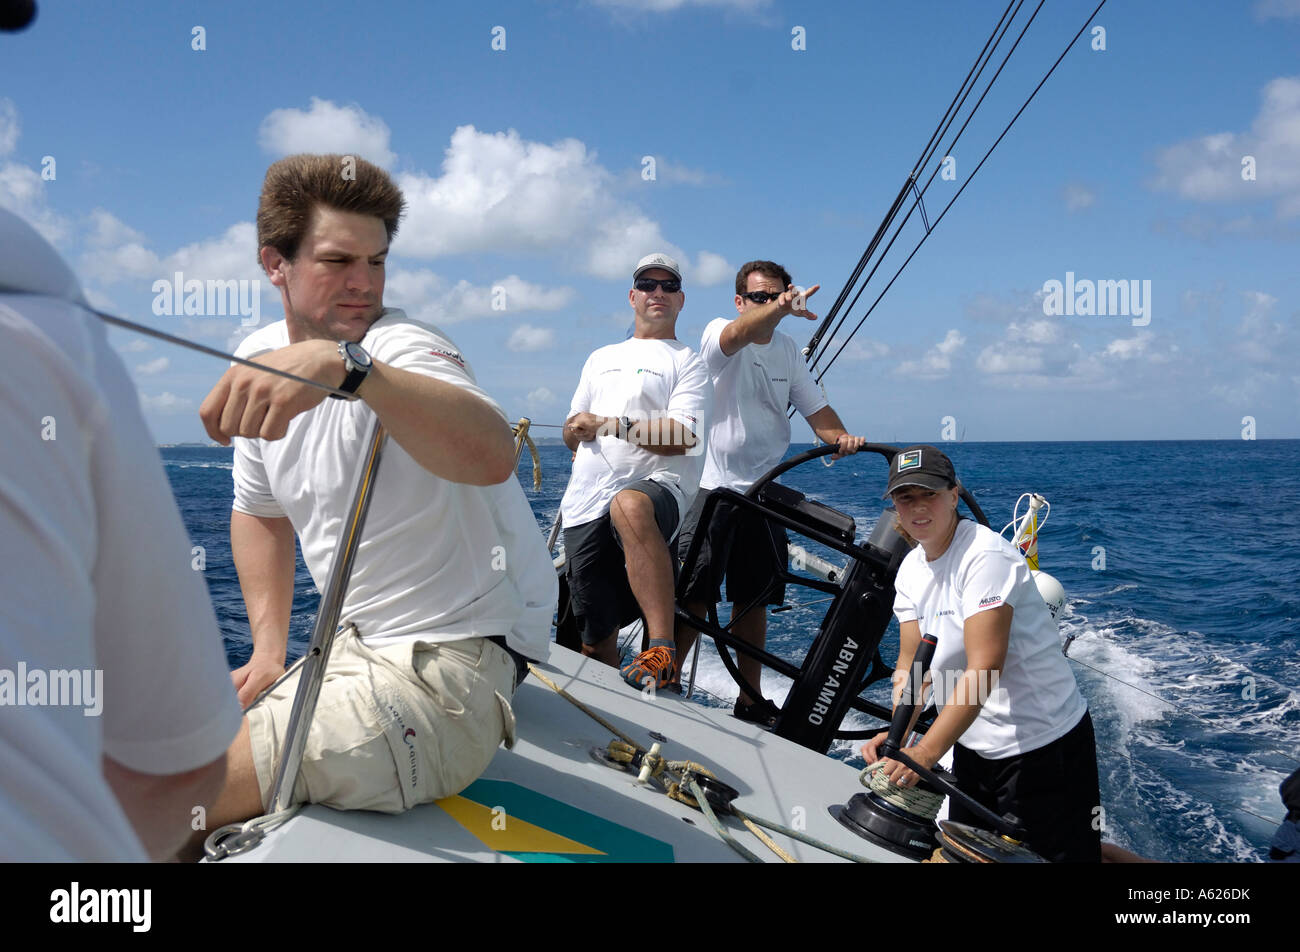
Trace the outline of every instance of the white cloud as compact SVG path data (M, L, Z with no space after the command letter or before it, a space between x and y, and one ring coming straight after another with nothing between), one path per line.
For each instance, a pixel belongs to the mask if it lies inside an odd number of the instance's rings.
M707 187L725 185L729 182L723 175L700 169L695 169L660 156L650 155L654 160L654 179L645 178L647 166L644 156L638 165L627 170L624 177L629 183L650 185L661 184Z
M771 0L592 0L596 5L626 11L659 13L673 11L690 6L727 8L742 12L756 12L768 8L771 4Z
M252 222L240 222L230 226L222 235L187 245L163 258L146 246L144 237L108 212L101 209L91 214L91 229L87 239L90 249L80 259L80 273L108 284L134 279L173 281L175 272L183 273L185 280L256 280L261 293L266 293L271 287L256 260L256 230Z
M142 375L154 375L163 372L169 366L170 362L168 357L162 356L151 361L136 366L135 371Z
M49 207L45 182L40 172L19 162L8 161L0 163L0 207L7 209L27 221L48 241L58 248L69 235L71 230L68 221ZM21 126L16 106L12 100L0 97L0 159L15 152L21 133Z
M155 396L140 393L140 399L144 411L166 414L182 413L193 409L193 401L187 398L179 397L169 391Z
M140 337L136 337L128 341L116 349L121 353L137 353L149 350L151 349L151 343Z
M525 324L521 324L512 332L506 342L506 347L510 350L516 352L532 352L553 348L556 338L554 330Z
M17 162L0 162L0 205L27 221L51 244L58 246L64 242L71 230L68 221L48 206L45 182L37 170Z
M1250 291L1243 294L1246 310L1237 324L1235 336L1229 349L1255 368L1264 367L1285 371L1292 369L1296 355L1300 350L1300 315L1293 313L1289 319L1278 320L1273 316L1278 303L1278 298L1262 292Z
M874 360L888 355L890 351L888 345L882 342L870 339L855 339L849 342L841 355L842 358L850 360Z
M258 262L256 228L252 222L239 222L232 225L220 236L184 246L165 259L164 266L168 272L183 271L186 278L231 280L236 279L256 280L270 287Z
M957 329L950 329L944 339L935 345L918 361L905 361L894 370L897 375L921 378L937 378L947 376L951 370L952 358L965 343L966 339Z
M7 98L0 98L0 156L6 156L15 151L20 132L20 125L16 106L13 101Z
M388 276L385 288L385 305L402 308L414 319L439 325L451 324L483 317L501 316L530 311L554 311L569 306L576 296L570 287L549 288L526 281L512 274L489 285L473 285L463 279L450 287L446 279L426 269L414 271L394 269Z
M1096 197L1094 192L1080 183L1069 183L1062 190L1062 195L1068 211L1073 212L1091 207L1095 203Z
M1268 198L1277 198L1276 213L1281 218L1300 216L1300 77L1281 77L1271 81L1264 87L1261 106L1248 132L1222 132L1180 142L1159 152L1156 157L1157 173L1152 185L1195 201L1246 201ZM1254 159L1255 180L1243 179L1243 161L1248 155Z
M468 124L454 130L438 176L410 172L397 177L409 206L396 249L403 255L425 257L486 251L558 254L568 259L571 265L591 275L608 279L629 278L636 261L651 251L662 251L683 262L687 259L681 249L666 240L658 224L614 192L614 178L580 140L569 138L549 144L524 140L516 131L485 133ZM703 277L717 279L719 256L701 251L699 268Z
M107 284L114 284L125 280L158 277L163 267L158 255L146 247L146 238L106 210L96 209L89 215L88 230L84 238L89 249L81 258L79 271L84 275Z
M1254 7L1254 14L1257 19L1263 20L1275 18L1282 19L1300 17L1300 0L1258 0Z
M1144 354L1152 340L1154 336L1149 332L1143 331L1131 338L1122 338L1111 341L1102 353L1103 356L1126 360L1133 359Z
M242 338L255 331L257 327L244 327L240 317L231 318L215 316L201 318L189 317L181 319L179 330L167 330L177 336L192 340L206 339L216 341L224 341L227 352L233 352ZM272 317L266 322L275 321L278 317Z
M529 406L537 406L544 407L554 405L558 402L558 397L548 388L544 386L535 389L527 394L525 399Z
M357 105L342 106L312 96L310 108L306 110L287 108L274 110L263 119L258 132L258 143L264 151L273 155L282 156L304 152L349 154L356 155L384 168L390 168L397 157L389 150L391 131L381 119L369 115Z
M694 268L688 268L686 276L692 285L709 286L733 281L737 269L731 266L722 256L703 250L699 255Z
M91 246L97 248L111 248L130 243L144 244L145 239L143 235L128 226L113 215L102 208L97 208L91 212L88 218L89 231L85 235L86 242Z
M1044 318L1030 321L1023 324L1012 322L1008 328L1008 340L1014 342L1021 341L1038 345L1054 345L1060 343L1064 337L1060 322Z
M1044 361L1041 351L1034 349L1012 349L1002 344L993 344L984 348L977 357L976 366L981 372L992 375L1038 373L1044 369Z

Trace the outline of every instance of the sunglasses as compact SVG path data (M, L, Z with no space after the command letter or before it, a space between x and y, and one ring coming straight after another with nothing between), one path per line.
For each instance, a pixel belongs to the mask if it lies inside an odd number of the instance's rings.
M762 305L775 300L779 297L781 292L772 293L761 291L744 292L740 296L756 304Z
M681 290L681 281L676 279L663 279L637 278L634 284L635 290L647 293L653 293L657 288L661 288L665 293L672 294Z

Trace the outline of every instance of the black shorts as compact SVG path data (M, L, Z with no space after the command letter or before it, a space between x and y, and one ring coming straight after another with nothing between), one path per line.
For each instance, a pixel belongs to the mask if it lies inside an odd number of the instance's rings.
M1079 723L1063 736L1039 749L1002 759L988 759L957 743L954 754L954 771L960 789L997 814L1013 813L1027 831L1025 845L1051 862L1100 862L1101 824L1098 773L1094 732L1090 714L1086 711ZM955 800L949 800L949 819L983 828L988 824Z
M640 610L628 582L622 543L607 511L601 518L564 531L567 578L573 612L584 645L596 645L639 616ZM623 489L639 491L649 497L653 505L656 523L666 543L671 539L679 520L677 502L671 492L658 482L648 479L633 483ZM677 561L671 560L675 571Z
M685 601L715 604L721 601L722 582L725 575L727 601L745 606L758 597L788 563L788 539L784 527L763 519L758 514L721 502L714 511L694 567L685 589ZM678 542L678 559L684 561L694 536L704 503L710 494L710 490L700 490L683 523ZM774 605L784 604L785 582L777 582L764 600L764 604Z

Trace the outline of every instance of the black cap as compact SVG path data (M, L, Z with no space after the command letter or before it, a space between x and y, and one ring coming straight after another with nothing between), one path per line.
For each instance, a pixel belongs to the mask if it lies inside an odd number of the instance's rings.
M890 462L890 476L886 490L881 498L887 498L899 488L913 485L938 491L956 486L958 482L952 463L942 451L931 445L914 445L899 451Z

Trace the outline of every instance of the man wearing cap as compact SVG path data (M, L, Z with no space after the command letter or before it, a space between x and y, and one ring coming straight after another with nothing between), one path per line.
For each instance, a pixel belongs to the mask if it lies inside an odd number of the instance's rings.
M787 271L775 262L759 260L746 263L736 275L734 303L738 316L713 320L704 330L700 352L716 391L713 420L708 436L700 491L683 524L678 543L680 557L685 559L708 492L719 487L743 492L784 458L792 434L786 408L792 403L822 442L836 445L835 459L858 452L865 438L850 435L813 378L796 341L775 329L784 317L794 313L813 321L818 317L805 308L805 299L817 291L819 284L800 294ZM759 606L735 620L736 606L749 604L770 587L763 604L782 604L785 586L774 581L777 569L772 552L785 565L787 541L785 530L750 514L725 508L714 513L686 591L687 606L699 617L720 600L722 578L725 573L728 599L733 605L733 633L758 649L765 645L766 611ZM771 726L779 712L766 698L752 698L742 689L734 711L737 717ZM759 662L741 653L738 667L747 680L758 689L761 670ZM694 642L696 631L682 624L677 630L677 650L684 656Z
M633 337L598 349L586 360L563 432L564 443L575 453L571 478L561 504L569 586L585 653L613 666L618 663L617 631L641 610L650 647L623 669L623 678L638 688L648 681L660 688L676 678L674 639L674 563L668 546L695 494L703 462L703 440L713 396L708 374L695 352L675 338L675 322L684 302L680 268L668 255L651 254L637 264L628 298L635 317Z

